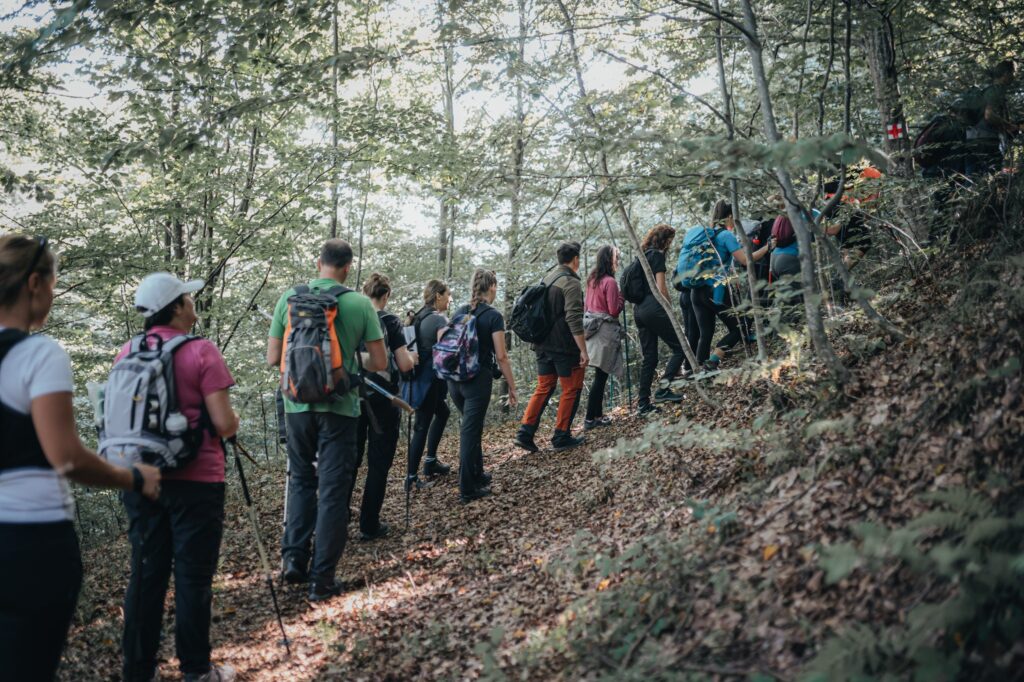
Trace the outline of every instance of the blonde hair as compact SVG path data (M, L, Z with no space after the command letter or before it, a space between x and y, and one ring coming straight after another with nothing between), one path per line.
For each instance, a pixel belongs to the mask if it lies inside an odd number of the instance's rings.
M434 305L438 296L446 293L449 289L445 282L437 279L431 279L426 285L423 292L423 300L426 305Z
M40 240L16 234L9 234L0 237L0 307L9 307L15 303L22 288L33 273L38 273L43 276L52 277L55 269L56 259L48 244L39 252ZM38 252L39 256L33 267L33 262Z
M485 297L492 287L497 285L496 272L484 269L477 269L473 274L470 281L470 288L471 296L469 305L471 309L475 309L479 303L484 302Z
M390 279L385 275L375 272L368 277L363 287L363 293L371 299L379 300L391 293Z

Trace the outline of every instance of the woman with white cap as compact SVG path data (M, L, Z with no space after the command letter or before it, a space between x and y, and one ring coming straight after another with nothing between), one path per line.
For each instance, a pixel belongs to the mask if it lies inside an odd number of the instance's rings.
M82 567L77 536L73 524L73 502L66 479L91 486L133 490L136 496L157 497L160 486L159 470L140 464L130 469L111 465L83 445L77 434L72 405L73 384L70 357L53 338L30 332L43 326L53 304L57 260L44 237L33 239L19 235L0 236L0 429L5 443L0 452L0 677L12 680L54 680L81 583Z
M178 405L192 430L203 429L196 456L180 468L163 472L163 492L156 502L128 492L123 500L129 517L133 568L125 598L124 663L123 676L126 681L154 679L165 598L172 567L175 575L175 643L180 669L187 681L226 681L235 678L234 670L228 666L211 666L210 630L213 576L217 566L224 521L225 459L220 439L234 436L240 422L230 403L228 389L235 384L222 356L212 341L192 336L174 350L173 368ZM136 308L145 317L143 337L126 343L114 364L130 352L134 344L143 343L151 348L189 333L197 320L192 294L203 288L202 280L182 281L168 273L154 273L143 279L135 295Z

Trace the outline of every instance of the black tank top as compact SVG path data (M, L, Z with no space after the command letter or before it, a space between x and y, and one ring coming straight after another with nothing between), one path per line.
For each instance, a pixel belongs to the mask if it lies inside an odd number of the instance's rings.
M14 410L0 402L0 431L3 442L0 446L0 471L23 467L32 467L51 468L37 436L31 414L26 415ZM14 345L29 337L27 333L14 329L0 330L0 365Z

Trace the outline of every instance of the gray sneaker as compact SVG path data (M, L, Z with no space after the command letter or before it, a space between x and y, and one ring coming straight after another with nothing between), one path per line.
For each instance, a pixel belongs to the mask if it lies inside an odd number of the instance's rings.
M202 675L188 674L185 675L185 682L232 682L236 677L236 670L231 666L225 664L220 666L212 666L208 672Z

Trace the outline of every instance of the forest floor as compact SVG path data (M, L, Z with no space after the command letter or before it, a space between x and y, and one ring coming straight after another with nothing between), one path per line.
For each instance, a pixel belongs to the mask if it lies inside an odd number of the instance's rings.
M964 488L996 504L1021 498L1024 415L1021 400L1024 259L1001 256L992 242L960 246L961 254L892 280L876 301L882 312L910 335L903 341L881 336L858 311L844 310L832 318L832 337L853 378L840 390L807 359L807 349L774 342L773 363L736 363L705 386L713 399L706 403L687 385L683 404L646 421L619 412L610 428L589 432L586 446L568 452L527 454L512 447L513 423L492 427L485 434L485 462L494 477L494 497L462 506L454 474L413 495L411 529L404 530L403 445L393 470L383 516L396 533L376 543L349 542L338 572L350 591L327 603L310 606L300 588L283 588L279 594L293 654L285 656L234 474L229 475L229 499L221 566L215 581L214 659L233 665L246 680L363 679L799 679L829 636L858 623L875 629L899 628L917 606L949 597L957 588L937 575L918 575L896 560L870 570L865 557L836 549L867 532L854 527L867 521L882 529L900 526L933 506L923 494ZM123 538L86 550L86 585L61 675L68 680L118 678L121 601L129 567ZM249 468L263 534L277 567L284 461L276 457ZM1024 679L1024 647L995 650L983 679ZM162 650L161 676L179 679L170 634ZM440 458L456 465L456 440L447 437ZM173 600L168 598L167 633L172 632Z

